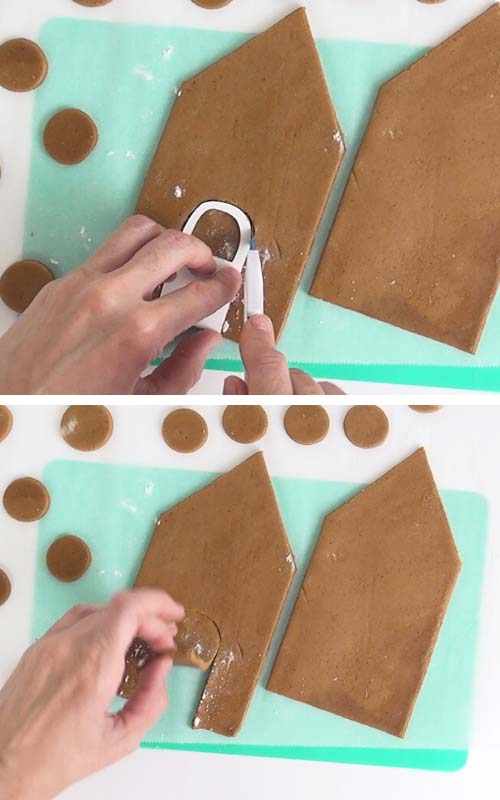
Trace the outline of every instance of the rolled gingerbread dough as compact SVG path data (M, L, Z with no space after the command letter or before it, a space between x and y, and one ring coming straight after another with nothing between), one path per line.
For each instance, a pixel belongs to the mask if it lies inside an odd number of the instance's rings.
M37 88L45 80L48 70L47 58L41 48L33 41L23 38L17 38L0 44L0 86L14 92L26 92Z
M45 486L39 480L29 477L25 477L12 481L6 489L3 496L3 502L5 510L10 516L19 521L28 522L39 520L46 514L50 506L50 496Z
M296 406L289 407L285 414L284 421L285 430L291 439L299 444L306 445L310 445L318 443L326 437L329 431L330 425L330 420L327 411L321 406L316 405L308 406Z
M10 580L8 576L4 570L0 569L0 606L6 602L10 596L11 592L11 584Z
M12 412L10 410L7 406L0 406L0 442L4 441L11 431L12 430L13 420Z
M0 278L0 297L10 309L20 314L25 311L45 285L52 281L54 277L50 269L40 262L33 260L23 260L14 263L4 271Z
M359 405L351 408L347 413L344 419L344 430L347 437L351 443L360 448L368 449L380 446L387 438L389 431L389 421L384 411L380 408L376 406L369 406Z
M200 414L192 409L177 409L166 416L163 422L162 429L163 439L168 446L179 453L191 453L197 451L206 443L208 436L208 428L205 420Z
M237 442L243 444L253 443L259 440L266 434L268 427L268 419L265 410L260 406L254 406L241 405L237 406L227 406L223 414L222 422L225 433L232 439Z
M66 409L62 417L60 425L61 434L68 445L75 449L86 452L94 451L104 446L111 437L113 430L113 419L111 413L104 405L72 405Z
M50 119L45 128L43 136L44 145L47 152L53 159L64 165L77 165L86 159L94 149L98 140L98 129L90 116L80 109L74 108L68 108L57 113Z
M78 580L86 573L90 566L92 559L91 551L87 543L79 537L72 535L65 535L55 540L50 546L47 552L46 560L47 566L50 572L54 577L63 582L73 582Z

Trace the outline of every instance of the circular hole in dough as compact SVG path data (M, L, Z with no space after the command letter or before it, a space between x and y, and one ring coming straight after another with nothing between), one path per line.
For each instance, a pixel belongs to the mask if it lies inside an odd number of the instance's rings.
M233 0L193 0L191 1L200 7L209 10L214 10L222 8L228 5Z
M170 448L181 453L191 453L196 451L202 447L206 442L208 437L208 430L206 422L200 414L191 409L178 409L168 414L163 421L162 430L163 439Z
M285 429L290 438L296 442L303 445L311 445L321 441L328 435L330 424L329 415L323 407L318 405L298 405L289 407L285 415L284 422Z
M10 516L19 521L25 522L29 522L41 519L47 512L50 506L50 497L46 488L40 481L30 477L25 477L13 481L6 489L3 496L3 502L5 510Z
M18 38L7 41L0 45L0 85L13 92L26 92L37 88L44 80L48 71L48 64L44 53L36 43L30 40L22 38Z
M10 596L11 592L11 584L10 580L8 576L4 570L0 569L0 607L7 601Z
M442 406L436 405L410 405L409 408L419 413L431 413L436 412L442 409Z
M91 551L87 543L80 538L74 535L68 534L56 539L50 546L47 552L46 561L48 569L55 578L63 582L73 582L81 578L88 570L92 561L92 556Z
M8 267L0 277L0 297L10 309L18 313L24 312L45 285L52 281L54 277L50 269L40 262L32 260L21 260Z
M12 414L10 410L7 406L0 405L0 443L8 436L12 429L13 422L13 418Z
M43 138L45 149L52 158L63 165L74 165L80 163L86 159L94 149L98 140L98 130L90 116L80 109L68 108L57 113L50 119L45 128Z
M86 452L97 450L104 446L111 437L113 430L113 419L111 414L105 406L99 405L72 405L66 409L62 417L60 425L61 433L66 443L75 449Z
M364 406L360 405L352 408L348 411L344 419L344 430L347 437L351 443L358 447L367 449L379 446L386 440L389 430L389 422L387 417L383 410L376 406Z
M240 406L227 406L223 414L222 423L225 432L230 438L239 443L246 444L253 443L259 440L266 434L268 427L268 420L266 412L261 406L242 405Z

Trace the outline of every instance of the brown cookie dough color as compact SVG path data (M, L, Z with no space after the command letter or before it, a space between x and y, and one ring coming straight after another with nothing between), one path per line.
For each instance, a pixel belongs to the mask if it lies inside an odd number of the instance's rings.
M191 1L200 7L209 10L214 10L219 9L228 5L233 0L193 0Z
M436 405L410 405L409 408L419 413L432 413L441 410L442 406Z
M105 406L96 405L82 406L75 405L69 407L62 416L60 427L62 435L68 445L78 450L86 452L97 450L104 446L111 437L113 430L113 419L111 414Z
M287 411L285 415L284 422L285 429L290 438L299 444L306 445L310 445L321 442L327 435L330 427L330 422L328 414L323 407L314 405L315 406L291 406Z
M100 7L110 3L112 0L74 0L72 1L82 6L89 7Z
M0 406L0 442L2 442L9 434L12 428L13 420L12 414L10 410L7 406Z
M367 449L379 446L386 440L389 430L389 422L387 417L383 410L376 406L355 406L348 411L344 419L344 430L347 437L352 444L358 447Z
M73 582L81 578L87 571L90 566L92 559L91 551L87 544L79 537L72 535L64 535L53 542L47 552L46 561L48 569L54 577L63 582Z
M10 309L18 313L24 312L45 285L52 281L54 277L50 269L40 262L32 260L21 260L8 267L0 277L0 297Z
M0 568L0 606L2 606L8 599L11 593L11 584L9 578L5 572Z
M48 71L47 59L39 46L33 41L22 38L6 41L0 47L0 85L13 92L26 92L37 88L44 80Z
M260 406L227 406L223 414L222 424L225 432L230 438L239 443L246 444L253 443L259 440L266 434L268 427L268 419L265 410Z
M3 500L4 508L10 516L19 521L25 522L29 522L41 519L48 511L50 504L50 497L46 488L40 481L30 477L24 477L16 480L9 484L3 495Z
M98 130L92 118L81 110L73 107L59 112L50 119L45 128L43 138L45 149L52 158L63 165L75 165L85 160L95 148L98 138Z
M191 453L196 451L202 447L206 442L208 437L208 430L207 425L203 417L198 413L190 409L179 409L172 412L165 417L162 428L162 433L165 443L172 449L181 453Z

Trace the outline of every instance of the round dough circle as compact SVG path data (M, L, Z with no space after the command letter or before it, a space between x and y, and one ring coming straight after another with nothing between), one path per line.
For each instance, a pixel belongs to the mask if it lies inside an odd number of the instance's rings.
M380 445L386 440L389 430L389 422L387 417L383 410L377 406L360 405L352 408L348 411L344 419L344 430L347 437L354 446L367 449L376 447Z
M57 113L50 119L45 128L43 138L45 149L52 158L63 165L74 165L82 162L89 156L96 146L98 139L98 131L93 119L83 111L75 108L68 108Z
M98 450L108 442L113 432L113 419L111 414L105 406L99 405L72 405L67 408L61 419L60 427L61 433L66 443L75 449L86 452Z
M8 599L11 593L11 584L10 580L8 576L4 570L0 569L0 606L2 606Z
M265 410L260 406L243 405L241 406L227 406L223 413L222 424L225 432L230 438L239 443L244 444L248 444L253 443L259 440L266 434L268 427L268 419Z
M193 0L191 1L200 7L209 10L214 10L222 8L228 5L233 0Z
M7 406L0 405L0 442L2 442L9 434L12 429L13 422L13 418L12 414L10 410Z
M92 556L91 551L87 543L80 538L74 535L64 535L53 542L48 549L46 557L47 568L54 577L63 582L73 582L81 578L88 570L92 561Z
M40 481L30 477L25 477L13 481L6 489L3 496L3 502L6 512L15 519L22 522L29 522L41 519L47 512L50 506L50 497L46 488Z
M410 405L409 408L419 413L432 413L441 410L442 406L436 405Z
M55 279L49 268L40 262L32 260L21 260L8 267L0 277L0 297L10 309L18 313L24 312L44 286Z
M206 442L208 437L208 430L207 425L203 417L195 411L191 409L178 409L168 414L163 421L162 430L163 439L170 448L180 453L191 453L196 451L202 447Z
M30 40L22 38L18 38L7 41L0 45L0 85L13 92L26 92L37 88L44 80L48 71L48 64L44 53L36 43Z
M74 0L72 1L82 6L89 7L98 7L103 6L110 3L112 0Z
M315 405L309 406L302 406L298 405L289 407L285 415L284 422L285 429L290 438L296 442L303 445L311 445L322 441L327 435L329 431L330 423L328 414L322 406Z

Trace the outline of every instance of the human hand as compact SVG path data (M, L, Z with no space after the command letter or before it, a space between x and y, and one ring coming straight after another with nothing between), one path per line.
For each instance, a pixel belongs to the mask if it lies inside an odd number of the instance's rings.
M129 754L138 746L146 731L155 724L167 707L165 680L172 664L169 654L175 649L176 624L184 618L184 610L165 593L156 589L141 589L117 594L108 606L76 606L25 653L19 665L0 692L0 797L4 800L49 800L73 783ZM160 655L143 669L138 690L119 713L112 715L107 711L123 677L126 653L135 636L145 639Z
M328 382L316 382L311 376L299 369L289 369L285 356L277 350L272 322L268 316L258 315L248 320L243 329L240 340L240 350L246 373L245 380L234 376L228 377L224 384L224 395L322 395L345 394L340 388Z
M168 231L146 217L135 216L128 219L83 266L63 278L47 284L27 309L0 340L0 394L185 394L198 380L208 354L222 340L220 335L210 331L200 331L184 338L173 354L143 380L140 375L174 338L233 299L241 283L241 277L237 271L229 267L217 272L211 250L200 240L177 231ZM162 298L155 298L155 289L186 265L205 278Z

